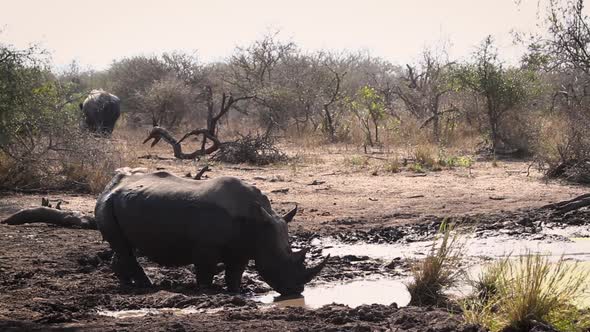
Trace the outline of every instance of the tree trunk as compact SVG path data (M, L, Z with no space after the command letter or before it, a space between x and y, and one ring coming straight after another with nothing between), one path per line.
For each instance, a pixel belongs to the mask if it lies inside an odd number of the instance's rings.
M328 105L325 105L324 108L326 129L328 132L330 142L334 142L336 140L334 127L333 120L332 116L329 110Z
M490 136L492 146L492 150L494 154L495 155L497 148L497 120L495 114L496 114L494 105L491 97L490 96L486 96L487 102L487 107L488 119L490 127L490 132L491 138Z
M440 143L440 121L438 112L435 112L433 116L433 121L432 119L433 125L433 133L434 139L436 144Z
M374 123L375 127L375 142L378 143L379 143L378 132L378 123L376 122Z
M378 137L379 133L378 128L378 119L373 115L371 115L371 119L373 123L375 130L375 137L374 141L376 145L377 144L379 143L379 139Z

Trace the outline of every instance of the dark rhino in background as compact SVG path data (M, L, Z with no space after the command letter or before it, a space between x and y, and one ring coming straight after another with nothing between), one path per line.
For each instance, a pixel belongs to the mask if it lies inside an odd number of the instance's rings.
M105 90L92 90L84 101L85 102L78 104L83 113L85 127L92 132L109 135L111 134L120 115L120 99L114 95L104 91Z
M202 181L180 178L163 171L148 174L120 171L99 197L95 209L96 223L105 240L109 242L114 252L112 269L122 283L148 287L151 283L134 256L135 249L155 262L165 266L179 266L195 264L197 283L200 287L209 287L220 263L225 263L225 281L229 290L234 292L239 290L243 273L250 258L255 260L256 268L263 280L282 295L296 295L302 292L305 284L318 274L325 265L328 258L313 268L307 268L304 264L306 249L296 252L292 251L289 241L287 223L295 216L296 208L282 217L274 212L267 197L256 188L234 177L223 177Z

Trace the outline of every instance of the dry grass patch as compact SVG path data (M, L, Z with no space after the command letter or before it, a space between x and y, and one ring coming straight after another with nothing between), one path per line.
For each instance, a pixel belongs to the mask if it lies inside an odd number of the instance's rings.
M100 192L112 177L116 168L127 166L133 167L137 165L137 159L132 149L128 149L116 140L93 135L83 131L71 129L63 132L63 137L55 137L50 140L41 140L38 146L28 154L22 154L18 156L9 156L5 154L0 154L0 187L5 189L25 191L46 190L69 190L92 193Z

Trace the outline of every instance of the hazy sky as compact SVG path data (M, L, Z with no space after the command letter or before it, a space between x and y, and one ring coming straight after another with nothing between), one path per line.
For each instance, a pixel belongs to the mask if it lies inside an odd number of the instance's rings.
M0 15L0 41L22 47L32 43L39 43L51 51L55 65L61 66L75 59L84 67L105 68L114 59L139 54L150 54L173 50L196 51L203 61L222 60L229 56L236 46L248 44L269 31L280 29L282 38L293 41L305 50L328 49L368 50L373 54L399 64L414 60L425 46L445 41L450 44L450 56L462 57L471 53L476 45L489 33L495 37L504 58L517 59L522 49L512 44L511 30L528 31L534 30L537 23L537 0L524 0L517 6L514 0L331 0L305 0L293 1L271 0L212 0L202 1L174 0L158 1L102 0L93 2L76 0L3 0Z

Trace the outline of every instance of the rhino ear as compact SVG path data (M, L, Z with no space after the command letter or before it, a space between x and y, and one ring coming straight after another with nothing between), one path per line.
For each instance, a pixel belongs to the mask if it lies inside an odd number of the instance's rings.
M293 209L283 216L284 221L287 223L289 223L293 219L297 212L298 208L297 204Z
M271 223L273 219L271 215L257 202L254 202L252 209L256 220L260 221L265 224L267 223Z

